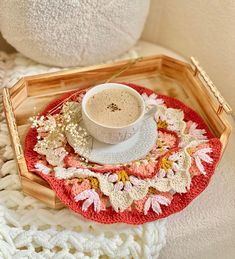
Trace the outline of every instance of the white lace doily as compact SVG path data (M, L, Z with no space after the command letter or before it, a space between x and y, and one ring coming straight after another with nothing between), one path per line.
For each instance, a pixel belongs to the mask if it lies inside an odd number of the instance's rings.
M21 259L28 258L42 259L47 258L83 258L145 258L149 259L153 258L157 258L161 249L165 245L166 227L166 219L138 226L132 226L124 224L104 225L86 220L74 214L66 208L59 210L48 209L44 204L37 200L28 196L25 196L22 192L15 161L14 161L6 123L4 117L1 102L0 107L0 201L0 258L17 258ZM8 55L0 51L0 87L10 87L23 76L59 70L59 68L55 68L43 66L23 57L19 54ZM119 59L134 58L138 56L138 49L133 49Z

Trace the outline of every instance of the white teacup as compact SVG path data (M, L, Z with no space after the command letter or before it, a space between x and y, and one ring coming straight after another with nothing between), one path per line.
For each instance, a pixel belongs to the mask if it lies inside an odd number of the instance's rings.
M145 114L145 104L143 99L141 95L135 90L125 85L116 83L107 83L99 85L92 88L87 92L83 98L82 103L82 114L83 120L87 130L93 137L102 142L112 144L116 144L126 140L133 136L140 128L142 122ZM123 89L126 91L128 91L138 99L141 108L141 112L139 117L133 122L127 125L119 127L115 126L114 127L102 125L90 117L86 110L86 105L89 98L94 95L106 89L113 89L119 88L117 89Z

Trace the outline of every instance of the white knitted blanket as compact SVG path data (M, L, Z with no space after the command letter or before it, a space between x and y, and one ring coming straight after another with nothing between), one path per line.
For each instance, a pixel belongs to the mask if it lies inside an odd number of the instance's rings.
M166 220L162 220L138 226L132 226L124 224L104 225L86 220L74 214L66 208L59 210L49 209L41 202L23 194L17 172L16 164L14 160L6 123L4 119L2 107L2 103L0 103L0 200L0 258L33 258L37 259L48 258L64 259L81 258L145 258L149 259L153 258L157 258L161 249L165 245L166 227ZM0 52L0 87L11 87L19 78L23 76L58 70L58 68L53 68L40 65L26 58L19 54L8 55ZM120 58L137 57L138 55L137 50L133 49Z

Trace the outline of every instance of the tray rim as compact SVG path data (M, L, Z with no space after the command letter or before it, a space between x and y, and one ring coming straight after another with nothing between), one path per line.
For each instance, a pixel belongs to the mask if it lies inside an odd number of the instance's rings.
M30 195L35 196L31 193L37 191L37 198L47 203L50 207L57 208L63 207L63 204L59 201L54 192L50 187L48 183L44 181L41 177L28 171L23 151L23 147L20 143L14 111L13 107L12 100L22 89L24 87L39 81L41 82L51 80L57 80L62 78L71 76L75 77L84 73L99 73L106 69L117 70L124 67L124 72L130 68L128 67L136 67L137 71L143 66L142 62L147 62L148 66L151 67L151 62L155 61L161 70L162 66L166 66L166 69L170 69L169 64L172 64L176 66L176 71L180 71L191 83L197 86L196 90L200 89L200 92L208 96L209 100L214 111L213 116L217 116L221 121L225 128L220 137L223 146L222 153L223 153L226 147L232 128L223 111L223 107L214 100L211 93L210 93L201 79L198 73L197 67L195 69L188 63L163 55L155 55L146 57L121 61L110 64L95 65L93 66L81 68L77 68L31 76L22 77L11 89L5 88L3 90L3 105L7 123L17 163L18 170L20 174L21 183L23 187L23 192ZM42 191L48 195L41 195L41 192L34 190L30 190L29 182L38 184L42 187ZM47 200L49 195L51 200ZM20 100L18 104L20 104Z

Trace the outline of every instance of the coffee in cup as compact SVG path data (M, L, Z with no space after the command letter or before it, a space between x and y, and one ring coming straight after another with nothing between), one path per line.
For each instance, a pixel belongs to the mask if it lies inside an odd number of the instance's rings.
M91 119L102 125L110 127L122 127L130 124L137 120L140 116L142 112L141 104L138 98L131 92L125 89L121 88L120 89L116 88L117 89L106 89L91 96L87 101L86 106L86 110Z
M85 95L82 101L82 115L85 126L89 134L101 142L112 144L116 144L126 140L133 136L140 128L145 114L145 104L141 95L135 90L125 85L116 83L108 83L104 84L98 85L89 90Z

